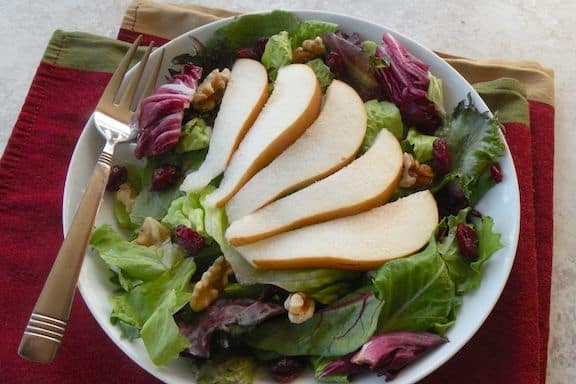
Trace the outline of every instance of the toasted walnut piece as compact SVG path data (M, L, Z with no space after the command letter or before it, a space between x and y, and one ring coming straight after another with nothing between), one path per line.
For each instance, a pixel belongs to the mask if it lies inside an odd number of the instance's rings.
M136 199L137 193L135 189L131 187L128 183L122 183L119 187L115 195L117 200L121 202L125 207L127 213L130 213L132 210Z
M166 240L170 238L170 231L163 225L152 217L146 217L139 231L137 238L133 240L133 243L146 246L161 246Z
M420 187L431 184L435 175L433 170L428 164L420 164L410 153L403 153L403 173L399 185L401 188Z
M315 39L311 39L303 41L302 45L293 51L293 63L304 63L315 58L324 54L325 48L321 37L316 37Z
M284 307L288 312L288 316L289 320L293 323L298 324L302 323L309 319L313 316L315 309L315 302L313 299L309 298L302 292L299 292L290 294L284 303Z
M201 278L194 286L189 304L192 310L197 311L201 311L205 309L216 300L222 291L229 283L229 277L232 273L231 267L222 255L215 260L213 264L201 277Z
M192 105L194 109L200 112L208 112L215 108L216 104L221 101L230 76L230 70L227 68L223 70L215 69L202 81L192 99Z

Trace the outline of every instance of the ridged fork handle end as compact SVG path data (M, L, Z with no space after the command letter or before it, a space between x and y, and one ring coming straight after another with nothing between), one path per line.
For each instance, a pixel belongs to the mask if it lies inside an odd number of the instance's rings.
M30 318L20 344L18 352L20 356L28 360L41 363L49 363L53 361L55 357L65 332L66 322L52 317L33 312Z

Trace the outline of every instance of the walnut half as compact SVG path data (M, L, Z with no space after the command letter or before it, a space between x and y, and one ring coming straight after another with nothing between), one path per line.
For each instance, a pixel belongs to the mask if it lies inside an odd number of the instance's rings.
M428 164L420 164L418 160L414 159L413 155L404 152L403 157L403 171L399 185L401 188L422 187L431 184L435 175L433 170Z
M170 238L170 231L163 225L152 217L146 217L143 222L138 234L137 238L133 240L133 243L146 246L161 246L164 242Z
M214 262L203 274L198 282L194 286L189 304L192 310L197 312L205 309L217 299L221 292L229 283L229 277L232 273L231 267L223 256L219 256Z
M230 70L226 68L223 70L215 69L207 75L207 76L198 87L192 99L192 107L199 112L208 112L215 108L216 104L221 101L226 87L230 77Z
M288 317L291 322L297 324L302 323L311 318L315 311L315 302L313 299L309 298L302 292L299 292L290 294L284 303L284 307L288 312Z
M321 38L322 37L317 37L314 39L304 40L301 46L297 48L293 51L293 63L304 63L317 57L321 56L325 51L325 47Z

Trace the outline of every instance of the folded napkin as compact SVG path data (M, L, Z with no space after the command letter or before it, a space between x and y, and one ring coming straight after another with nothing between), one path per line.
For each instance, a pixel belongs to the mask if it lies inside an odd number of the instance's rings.
M19 358L16 352L23 329L62 240L61 219L62 194L66 171L75 143L118 61L123 56L127 45L141 32L147 40L163 44L178 35L200 25L236 13L196 6L162 5L136 0L128 8L119 33L119 41L77 32L54 32L0 163L0 221L3 225L0 247L0 276L3 346L0 352L0 376L5 383L99 383L103 382L144 383L157 381L134 363L111 342L93 319L80 297L75 300L67 333L58 357L52 365L36 365ZM552 72L533 62L477 61L444 55L448 62L472 83L504 124L506 137L512 152L519 178L522 208L520 243L512 272L503 294L491 315L470 342L452 359L422 382L431 384L442 383L540 384L545 383L552 248L554 108Z

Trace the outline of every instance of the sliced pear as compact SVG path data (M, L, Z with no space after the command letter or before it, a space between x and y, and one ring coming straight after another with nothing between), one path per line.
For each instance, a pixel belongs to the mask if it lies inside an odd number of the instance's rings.
M251 128L242 141L232 157L219 187L216 191L207 197L207 202L213 206L220 207L224 205L254 174L267 165L297 139L312 123L317 117L320 109L322 94L315 74L309 66L302 64L293 64L281 68L278 73L272 94Z
M429 240L438 222L438 209L433 195L427 190L409 196L360 214L302 228L237 248L244 258L257 267L272 269L315 268L334 268L356 270L368 270L377 267L388 260L410 255L422 248Z
M225 234L231 245L241 245L251 243L293 229L303 226L359 213L383 204L390 198L397 186L402 172L402 151L398 140L388 130L383 129L371 147L364 155L328 177L292 194L278 200L232 223Z
M265 67L258 61L247 59L239 59L233 65L230 76L221 104L220 109L214 123L213 134L210 141L209 150L205 160L198 170L187 175L180 188L184 191L196 191L202 189L213 179L224 171L230 159L244 136L256 119L268 97L268 76Z
M363 102L354 89L342 81L334 80L328 88L320 114L316 120L295 143L288 148L266 167L261 170L242 187L226 205L228 219L232 222L262 207L280 197L333 173L347 164L353 159L365 135L367 122L366 112Z

